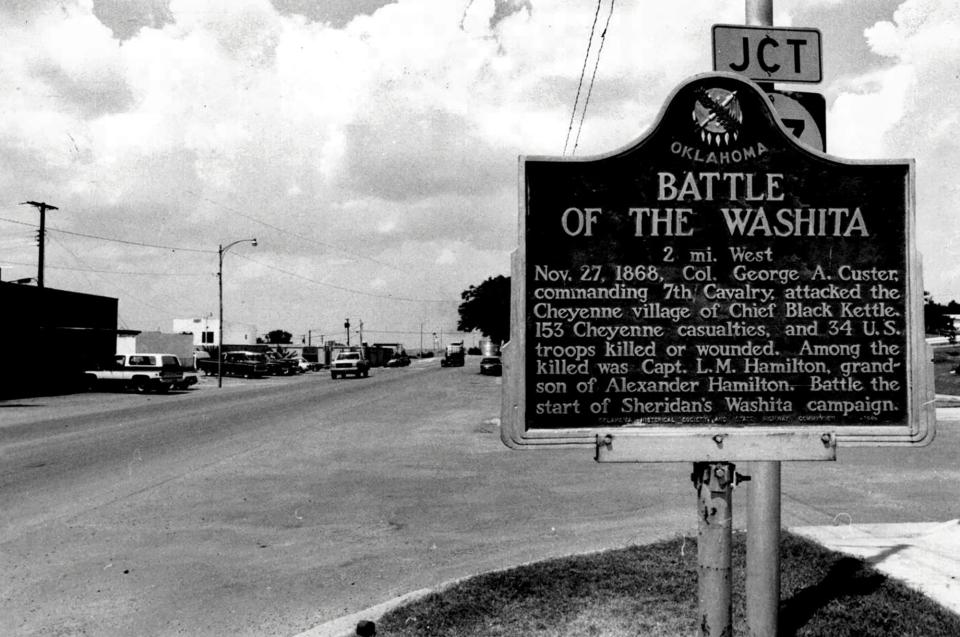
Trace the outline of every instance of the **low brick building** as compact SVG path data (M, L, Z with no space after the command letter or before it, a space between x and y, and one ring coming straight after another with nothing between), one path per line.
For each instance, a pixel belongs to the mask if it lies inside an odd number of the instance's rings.
M118 299L49 288L0 282L0 332L6 337L4 363L0 368L0 398L70 391L79 387L84 369L90 366L110 362L115 354L117 329Z

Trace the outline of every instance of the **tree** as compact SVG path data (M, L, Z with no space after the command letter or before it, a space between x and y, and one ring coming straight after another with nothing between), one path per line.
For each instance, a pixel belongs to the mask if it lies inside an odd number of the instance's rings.
M290 344L292 341L292 334L283 330L276 329L266 333L265 342L271 344Z
M510 334L510 301L511 285L510 278L500 275L487 279L478 285L470 287L461 293L462 302L458 309L459 313L458 330L463 331L479 330L485 337L497 343L508 341Z

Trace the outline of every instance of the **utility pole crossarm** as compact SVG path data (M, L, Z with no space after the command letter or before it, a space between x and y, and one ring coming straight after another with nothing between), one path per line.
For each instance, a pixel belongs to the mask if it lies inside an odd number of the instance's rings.
M58 210L59 208L55 206L43 202L29 201L24 201L19 205L31 205L39 208L42 210Z

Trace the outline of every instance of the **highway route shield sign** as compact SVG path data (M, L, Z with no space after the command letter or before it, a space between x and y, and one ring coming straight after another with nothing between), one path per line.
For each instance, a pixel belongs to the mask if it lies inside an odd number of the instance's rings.
M822 152L826 151L826 134L825 101L823 96L819 93L778 91L767 91L768 96L781 120L799 142L809 147Z

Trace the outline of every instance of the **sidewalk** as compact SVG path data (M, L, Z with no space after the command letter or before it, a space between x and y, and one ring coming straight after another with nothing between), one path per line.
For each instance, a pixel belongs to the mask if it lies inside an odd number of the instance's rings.
M829 549L860 558L888 576L901 581L908 586L923 593L954 613L960 614L960 519L941 523L867 524L791 528L791 532L819 543Z

